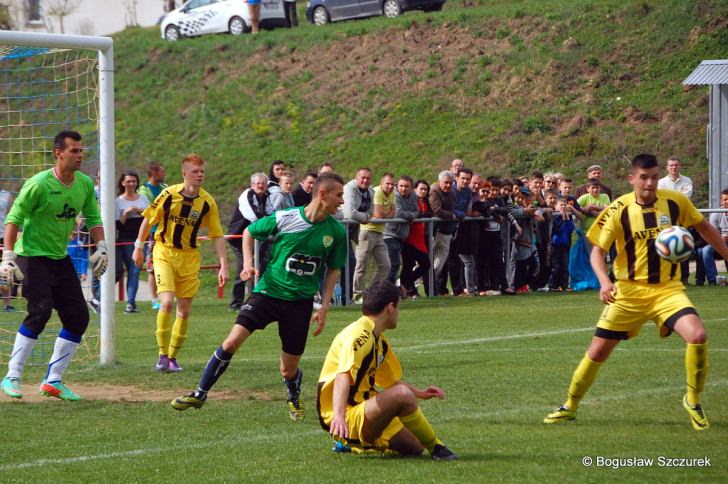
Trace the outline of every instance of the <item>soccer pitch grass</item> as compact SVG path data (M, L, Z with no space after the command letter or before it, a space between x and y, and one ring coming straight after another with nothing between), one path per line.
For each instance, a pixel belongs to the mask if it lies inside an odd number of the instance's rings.
M337 331L360 315L360 307L332 309L324 334L310 338L302 363L307 417L303 422L291 422L285 404L285 392L278 370L279 343L275 326L253 336L239 352L201 410L173 411L168 401L193 388L206 361L228 331L234 319L225 302L204 294L193 306L189 338L179 357L183 373L162 375L151 370L156 359L154 314L145 303L140 314L117 315L118 364L108 368L92 363L74 363L67 374L69 387L115 388L112 399L68 403L53 399L31 402L0 397L3 444L0 448L0 482L97 481L153 482L198 481L318 482L375 481L408 482L524 482L677 481L726 482L728 478L728 318L725 311L726 288L689 288L689 294L706 323L710 337L709 374L703 401L712 427L704 432L694 431L680 402L684 392L684 343L676 336L661 341L650 322L636 340L624 342L616 349L581 406L577 422L554 426L541 424L543 417L564 400L571 374L586 349L601 307L596 293L540 294L506 297L404 301L399 328L386 333L404 368L404 378L419 386L435 384L445 389L447 400L422 402L422 408L441 438L462 458L457 462L432 462L425 457L417 459L333 453L331 438L320 429L315 410L316 381L329 344ZM661 467L659 458L710 458L710 467ZM614 468L597 466L597 459L655 459L651 466ZM45 369L36 367L27 369L23 382L26 394L35 393ZM131 399L132 390L151 397ZM581 463L587 457L594 459L590 467Z

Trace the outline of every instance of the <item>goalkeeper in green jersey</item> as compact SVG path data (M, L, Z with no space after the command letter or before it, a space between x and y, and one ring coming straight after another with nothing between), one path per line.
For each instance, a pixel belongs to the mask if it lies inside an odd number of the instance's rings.
M5 221L4 249L0 266L0 289L22 281L22 292L27 301L27 314L16 335L7 373L1 384L3 392L10 397L19 398L23 397L20 382L25 364L51 315L53 308L57 311L62 323L48 367L47 374L40 387L41 394L69 401L80 400L79 396L63 384L63 376L80 343L89 323L89 313L79 280L67 251L67 244L78 215L83 213L97 250L89 259L94 275L99 278L106 270L108 263L107 248L92 178L79 171L83 162L83 147L80 134L74 131L62 131L54 138L53 151L56 163L53 168L40 172L25 182ZM23 232L18 236L20 226Z

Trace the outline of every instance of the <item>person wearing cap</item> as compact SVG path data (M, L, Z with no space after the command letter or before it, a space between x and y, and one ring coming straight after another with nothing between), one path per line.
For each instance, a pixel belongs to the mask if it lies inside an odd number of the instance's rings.
M595 164L587 168L587 180L594 178L598 179L601 185L600 193L608 195L610 201L614 199L611 187L605 185L602 181L603 174L603 170L601 166ZM589 183L588 182L578 187L575 192L574 195L577 199L588 192Z

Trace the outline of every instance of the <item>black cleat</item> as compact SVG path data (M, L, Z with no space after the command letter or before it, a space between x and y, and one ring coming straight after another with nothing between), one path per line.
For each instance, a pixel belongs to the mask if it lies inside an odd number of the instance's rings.
M439 461L450 461L459 460L458 455L453 452L445 446L437 443L431 453L431 459Z

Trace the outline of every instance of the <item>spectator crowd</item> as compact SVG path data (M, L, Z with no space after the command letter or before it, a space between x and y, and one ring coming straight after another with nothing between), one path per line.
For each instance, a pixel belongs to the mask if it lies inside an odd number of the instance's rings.
M598 284L589 264L590 244L584 235L599 215L615 198L614 190L603 180L604 172L598 164L588 167L581 184L557 172L534 171L527 176L507 177L485 176L470 168L461 159L456 159L431 182L386 172L377 175L369 168L359 168L344 188L344 203L336 216L347 225L349 239L349 266L342 273L338 292L343 302L360 303L363 291L374 281L387 279L398 285L403 297L436 296L489 296L514 295L531 291L556 292L597 288ZM228 241L236 258L236 275L244 266L240 238L247 225L278 210L305 205L311 201L313 182L322 173L335 170L331 164L325 162L318 170L305 173L298 179L282 159L271 163L269 173L257 172L250 177L250 186L240 194L228 227ZM149 189L164 187L164 170L159 163L153 162L146 168L149 180L142 186L135 171L124 172L118 182L117 216L118 242L127 242L117 247L117 273L127 267L127 312L137 311L134 298L139 274L128 261L130 235L140 218L138 214L155 196ZM696 242L695 285L715 285L719 281L714 251L693 232ZM692 180L680 173L680 161L672 156L666 163L667 175L659 181L658 188L676 190L691 198L693 190ZM230 307L237 311L246 299L246 284L235 276ZM728 213L712 213L710 219L728 243ZM259 250L258 268L263 272L269 255L271 242L263 242ZM681 279L687 285L689 272L687 263L681 263ZM721 208L728 208L728 189L721 194Z
M535 171L528 176L508 178L483 175L470 168L460 159L454 159L447 170L441 171L434 182L386 172L377 174L368 168L359 168L344 188L344 203L337 217L347 224L350 245L348 269L342 271L340 287L345 299L360 304L362 292L372 282L385 279L398 284L403 297L415 298L421 295L419 287L429 296L488 296L511 295L532 291L556 292L596 288L598 284L589 265L590 245L584 235L600 213L616 198L613 190L603 179L604 172L599 165L589 166L583 183L578 183L560 173ZM241 194L229 228L229 234L241 234L248 224L279 209L304 205L310 201L312 185L318 174L335 169L326 162L318 172L307 172L297 184L283 161L272 162L269 174L256 173L251 176L251 186ZM666 164L668 175L660 181L659 188L678 190L690 198L692 194L692 181L680 173L679 159L671 157ZM697 250L696 284L715 284L717 272L713 254ZM239 308L244 299L244 286L237 282L230 308ZM265 268L267 247L264 243L260 251L260 267ZM725 214L713 214L717 228L725 223ZM236 239L232 239L239 266L242 262ZM682 280L687 284L688 270L686 262L682 269ZM723 205L728 208L728 190ZM430 268L435 276L430 285Z

